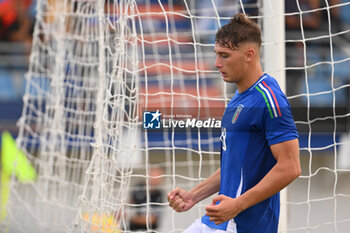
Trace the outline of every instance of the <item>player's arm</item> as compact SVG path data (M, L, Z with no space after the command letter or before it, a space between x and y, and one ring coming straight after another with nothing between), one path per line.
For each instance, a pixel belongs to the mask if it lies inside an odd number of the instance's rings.
M171 191L168 195L169 206L173 208L175 211L180 212L186 211L200 201L206 198L219 191L220 185L220 168L208 178L193 188L192 190L188 191L182 190L184 189L177 188Z
M234 217L241 212L246 209L272 196L284 188L300 175L301 171L299 157L299 146L298 139L294 139L292 140L283 142L270 146L273 155L277 161L275 165L258 184L237 198L231 198L224 195L220 195L213 198L213 203L206 207L206 213L210 218L213 221L217 224L222 223ZM222 201L217 205L214 204L218 201Z

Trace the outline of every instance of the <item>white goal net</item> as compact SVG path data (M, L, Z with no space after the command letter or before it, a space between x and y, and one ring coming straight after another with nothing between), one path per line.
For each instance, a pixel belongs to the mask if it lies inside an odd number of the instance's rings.
M350 105L350 16L350 2L343 0L308 1L304 0L277 1L271 0L195 0L37 0L37 11L29 69L26 75L26 89L22 117L18 120L19 133L16 143L38 173L36 180L22 184L13 173L8 190L9 196L6 202L6 217L0 224L0 232L155 232L180 232L205 212L205 207L211 200L205 200L185 213L177 213L168 208L166 194L176 186L189 190L218 169L220 162L220 128L214 127L235 90L235 85L223 83L215 67L214 37L218 28L228 22L235 13L244 12L256 20L263 30L262 60L265 72L274 75L288 96L300 135L302 176L290 185L282 201L280 232L345 233L350 230L350 187L348 183L350 176L350 142L349 127ZM195 117L210 127L183 127L171 123ZM145 229L137 228L144 224L134 217L145 216Z

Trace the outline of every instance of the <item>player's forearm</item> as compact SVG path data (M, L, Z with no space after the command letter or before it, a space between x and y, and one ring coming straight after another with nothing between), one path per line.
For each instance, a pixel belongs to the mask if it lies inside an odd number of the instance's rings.
M298 157L299 156L298 149L295 150L288 153L292 153L290 156L286 156L283 160L278 161L274 167L270 171L258 184L249 190L239 197L240 201L242 205L242 211L268 198L277 193L289 184L294 180L300 175L300 165Z
M189 192L193 195L195 203L196 203L206 198L219 191L220 187L220 168L208 178L204 181L199 184L191 190Z

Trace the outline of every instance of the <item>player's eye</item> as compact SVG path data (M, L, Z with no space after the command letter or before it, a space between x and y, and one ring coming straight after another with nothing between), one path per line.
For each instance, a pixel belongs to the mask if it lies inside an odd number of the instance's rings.
M230 56L227 54L221 54L220 56L223 58L228 58Z

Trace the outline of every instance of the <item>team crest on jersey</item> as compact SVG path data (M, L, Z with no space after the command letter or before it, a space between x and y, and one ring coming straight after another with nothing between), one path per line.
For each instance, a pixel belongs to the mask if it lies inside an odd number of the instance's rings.
M241 112L244 107L244 105L240 104L237 108L233 116L232 120L232 124L235 124Z

